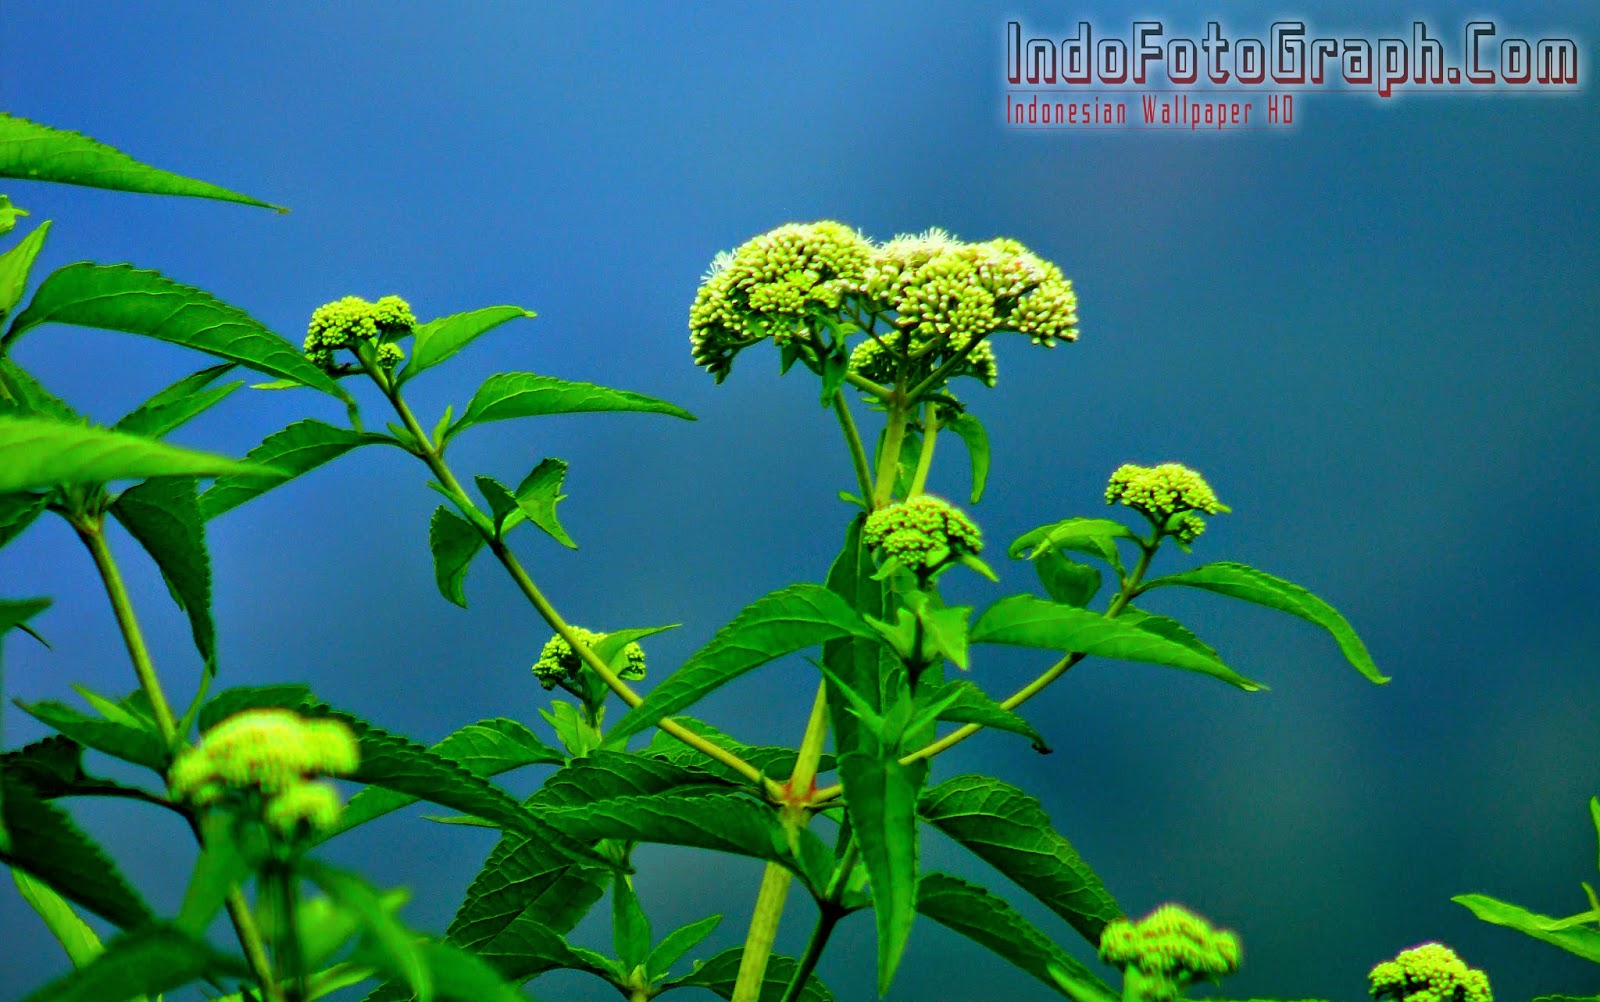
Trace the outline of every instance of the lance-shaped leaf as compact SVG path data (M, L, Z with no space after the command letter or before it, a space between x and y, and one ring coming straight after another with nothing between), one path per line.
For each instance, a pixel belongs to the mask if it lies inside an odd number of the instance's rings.
M519 307L506 305L489 307L437 318L415 328L410 360L397 376L397 381L402 383L419 373L448 359L481 335L513 319L536 317L535 312Z
M216 671L215 629L211 612L211 572L196 481L189 478L163 477L149 479L122 492L109 510L154 559L177 605L188 615L195 646L203 658L208 674Z
M1322 627L1332 635L1347 660L1362 674L1375 683L1384 683L1390 680L1379 672L1364 644L1345 618L1327 603L1303 587L1240 563L1218 562L1203 565L1182 573L1156 578L1145 583L1142 590L1171 585L1182 585L1214 592L1285 612Z
M46 497L43 493L20 492L0 495L0 548L14 539L30 526L45 509Z
M665 976L670 970L689 950L693 949L716 929L724 916L716 914L682 926L670 933L652 950L645 963L647 978L654 979Z
M0 775L3 792L0 805L9 846L0 849L0 860L45 882L57 892L121 928L133 928L155 919L151 910L98 845L74 824L67 814L41 798L36 791L7 768Z
M207 182L192 179L145 164L110 146L76 132L53 128L0 112L0 177L71 184L122 191L208 198L286 211L288 210Z
M1017 788L992 777L969 775L955 777L923 792L918 809L922 818L991 864L1071 924L1091 945L1097 945L1104 925L1123 914L1096 874L1085 864L1068 841L1054 830L1039 801Z
M176 447L157 441L113 431L39 417L4 416L0 418L0 494L72 483L105 483L116 480L166 476L201 476L260 471L255 464Z
M206 368L186 376L156 394L121 419L113 426L113 430L157 438L162 437L222 400L243 385L243 381L235 381L219 387L211 387L211 383L236 367L236 363L228 362Z
M355 918L367 940L368 954L377 966L402 979L423 999L432 999L432 976L415 939L397 918L381 895L361 878L313 860L304 860L299 865L301 873L317 885L337 904Z
M963 412L943 426L962 439L967 448L970 460L972 480L970 503L978 503L984 490L990 466L990 444L985 430L979 420L968 412Z
M853 634L824 642L822 662L831 674L826 680L830 718L835 734L835 746L841 753L853 750L876 751L876 740L870 728L863 725L851 710L845 687L865 697L876 712L884 709L884 688L897 669L898 662L893 652L877 639ZM874 579L875 569L870 553L859 541L866 514L861 514L852 520L847 530L844 545L831 566L827 581L827 587L865 617L881 618L884 613L884 583Z
M490 376L478 389L461 418L445 432L446 441L473 425L506 419L566 413L614 411L657 413L693 420L693 415L673 404L637 393L530 373L513 372Z
M431 746L430 751L459 764L473 775L486 778L533 764L561 764L566 760L562 754L542 741L522 723L504 718L491 718L467 725ZM368 787L355 794L341 812L337 826L321 837L325 839L416 802L417 798L380 787Z
M742 958L743 947L735 947L719 953L696 968L692 973L665 983L669 987L702 987L725 999L732 999ZM775 954L770 956L758 997L758 1002L780 1002L790 982L798 971L798 963L791 957ZM813 972L802 987L796 1002L834 1002L834 995Z
M644 701L622 718L607 734L606 746L619 748L628 737L685 708L743 674L777 658L842 636L878 637L838 594L820 585L800 583L770 593L745 608L675 672L656 686Z
M1038 576L1048 595L1056 602L1081 608L1086 607L1098 591L1102 582L1101 572L1096 568L1073 561L1053 549L1036 554L1033 562Z
M269 476L257 473L222 476L200 496L201 511L208 520L340 456L359 446L379 443L393 445L394 441L383 435L357 432L312 419L304 419L275 432L246 454L246 460L273 469Z
M1067 993L1049 971L1052 965L1077 982L1078 986L1103 1002L1116 1002L1120 997L1084 966L1054 943L1006 901L979 886L943 873L929 873L922 876L917 892L917 911L990 950L1053 989L1070 998L1084 998Z
M514 495L516 510L511 512L504 525L506 531L523 519L533 523L563 545L572 548L578 547L558 520L555 509L557 503L567 496L560 493L568 465L563 459L547 458L539 463L518 486Z
M475 950L490 942L522 917L558 934L570 931L602 896L608 874L602 870L571 863L544 844L525 835L511 832L504 833L469 886L445 935L450 942Z
M1585 925L1567 925L1564 920L1559 920L1480 894L1455 895L1451 900L1468 908L1481 920L1515 930L1589 960L1600 963L1600 930Z
M122 760L163 772L168 763L165 745L153 730L129 722L91 717L63 703L52 701L25 703L18 701L16 705L26 713L82 745L104 752Z
M484 545L483 537L473 525L441 505L435 511L430 522L429 543L433 557L436 582L440 592L446 599L463 608L467 607L463 586L466 573L472 560Z
M72 909L70 904L47 885L20 870L12 869L11 874L21 896L38 915L64 949L75 968L85 967L103 952L104 948L98 935Z
M1187 647L1205 656L1220 659L1218 652L1181 623L1175 619L1127 606L1118 615L1117 620L1158 635Z
M105 951L91 963L31 993L22 1002L104 1002L109 999L128 999L141 994L149 996L179 988L204 978L247 977L250 970L240 961L217 953L203 941L171 926L156 924L119 936L106 945Z
M1042 600L1030 594L1003 598L986 610L971 630L970 642L1025 646L1169 666L1209 675L1250 692L1267 688L1241 676L1217 659L1153 632L1093 612Z
M1095 518L1071 518L1033 529L1019 537L1007 548L1010 557L1037 556L1052 549L1074 551L1102 559L1121 570L1122 564L1116 541L1120 539L1135 540L1139 538L1125 526L1111 519Z
M1020 715L1004 707L975 684L964 679L938 686L925 686L919 689L917 699L934 704L946 699L952 699L937 715L938 720L966 724L975 724L1025 736L1039 752L1048 753L1050 748L1040 733Z
M548 778L538 791L526 802L529 807L538 810L579 807L599 801L625 797L649 796L673 790L700 793L730 793L727 785L701 770L628 753L598 750L588 756L574 760Z
M473 954L480 957L508 982L519 983L544 972L557 969L573 969L614 977L615 969L604 958L588 950L569 944L559 932L541 924L530 916L524 915L519 917L491 941L473 948Z
M27 308L17 316L4 340L7 345L34 327L53 322L111 330L147 336L198 350L276 377L289 379L348 401L350 396L299 350L240 309L227 304L198 289L178 283L154 271L136 269L130 265L100 265L82 261L56 270L40 284Z
M17 244L0 255L0 324L21 299L34 262L49 231L50 222L46 221L32 231Z
M52 418L65 422L84 424L89 423L67 404L46 390L38 381L9 358L0 357L0 415L11 414Z
M926 771L904 766L892 757L881 758L861 752L849 752L841 757L839 770L853 827L871 885L877 930L878 986L880 995L887 995L915 920L919 856L916 817L919 779Z

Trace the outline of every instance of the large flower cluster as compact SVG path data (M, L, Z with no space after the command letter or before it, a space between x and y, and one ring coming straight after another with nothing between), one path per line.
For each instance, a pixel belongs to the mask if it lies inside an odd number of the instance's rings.
M879 509L867 517L862 533L862 542L884 562L893 559L912 572L925 577L964 555L976 556L982 549L981 532L968 516L945 500L932 495L923 494Z
M313 313L303 347L306 354L314 363L325 369L333 367L334 352L341 349L354 349L362 343L373 344L377 363L390 370L403 358L403 351L391 339L410 332L417 322L408 303L399 296L383 296L374 303L354 296L348 296L320 307Z
M1144 514L1183 544L1191 543L1206 527L1201 514L1227 513L1231 510L1217 499L1212 489L1197 471L1176 463L1167 463L1152 467L1143 467L1132 464L1121 465L1112 475L1105 492L1107 504L1119 502Z
M1470 968L1448 947L1436 942L1429 942L1400 952L1394 959L1377 964L1369 973L1370 993L1376 999L1388 997L1398 1002L1492 1002L1492 994L1487 975L1481 970Z
M726 377L737 351L769 337L781 345L799 333L819 331L822 316L837 320L882 319L893 328L885 343L895 355L915 360L918 375L971 349L970 371L950 373L971 375L993 384L993 357L976 343L996 331L1019 332L1046 346L1077 337L1076 295L1057 267L1011 239L965 244L936 229L874 245L854 230L834 221L784 225L716 257L690 310L689 327L695 361L720 380ZM892 359L873 359L871 350L853 360L859 373L884 372Z
M314 778L323 775L349 775L359 764L358 745L348 726L336 720L307 719L287 709L257 709L234 714L206 732L200 744L181 752L168 775L172 796L200 807L216 806L235 794L259 805L265 822L287 836L304 824L314 831L329 829L337 819L340 804L335 788Z
M532 667L533 674L538 678L543 688L549 690L564 682L576 682L584 667L582 660L567 641L559 635L554 635L543 646L540 656ZM646 677L646 659L642 649L637 642L627 644L621 652L626 662L617 672L619 678L626 680L638 680ZM585 646L592 647L604 639L606 635L574 626L570 629Z
M1163 904L1135 924L1124 918L1112 920L1102 931L1099 947L1100 960L1122 970L1131 983L1138 984L1138 994L1150 1002L1177 998L1179 988L1198 980L1215 980L1238 970L1241 954L1238 938L1230 931L1213 929L1206 920L1176 904Z

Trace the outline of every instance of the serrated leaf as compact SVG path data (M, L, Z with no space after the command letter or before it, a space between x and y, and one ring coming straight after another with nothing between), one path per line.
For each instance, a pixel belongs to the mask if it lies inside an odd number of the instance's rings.
M855 634L824 642L822 663L838 679L852 690L865 696L875 709L882 709L883 689L898 668L897 656L877 638L868 639ZM846 532L845 543L828 571L827 587L860 613L864 619L884 616L884 585L873 578L875 571L870 553L860 544L860 534L866 515L862 513L853 518ZM835 734L835 748L841 753L853 750L875 751L876 739L849 710L848 700L842 687L829 679L826 683L830 718Z
M569 465L563 459L545 458L520 483L515 493L515 498L518 509L507 522L507 529L525 517L563 545L575 549L577 545L559 522L555 509L557 503L567 496L559 492Z
M517 509L517 500L507 487L490 477L480 475L474 478L480 490L490 507L496 532L502 531L506 521L506 516Z
M629 391L618 390L583 382L568 381L538 374L513 372L490 376L478 389L463 415L446 433L447 440L470 427L488 422L515 418L581 412L618 411L660 413L694 421L690 413L668 402Z
M1386 683L1390 679L1379 672L1364 644L1349 623L1330 605L1303 587L1241 563L1216 561L1184 572L1153 579L1143 585L1143 591L1162 586L1181 585L1207 590L1291 614L1321 627L1332 635L1347 660L1362 674L1375 683Z
M1175 619L1127 606L1117 616L1118 621L1130 624L1178 643L1206 656L1221 659L1216 650Z
M181 448L137 436L39 417L0 416L0 494L73 483L105 483L118 480L166 476L204 476L261 470L254 464Z
M751 746L734 739L716 728L692 717L678 716L673 719L679 725L716 745L734 753L770 778L783 783L792 775L797 756L796 750L791 748ZM676 765L706 772L734 785L743 785L747 780L737 771L690 746L664 731L657 731L642 754L666 760ZM817 773L827 773L835 768L834 755L824 754L818 762Z
M876 641L877 636L835 592L817 584L797 584L772 592L749 605L676 671L656 686L644 701L623 717L607 734L606 746L621 747L628 737L685 708L734 679L777 658L843 636L864 636Z
M743 954L743 947L735 947L717 954L699 966L692 973L665 983L671 987L702 987L725 999L732 999ZM774 954L769 957L757 1002L780 1002L790 982L798 971L798 962L786 955ZM834 997L813 971L802 988L796 1002L834 1002Z
M236 363L229 362L206 368L187 376L161 391L122 418L113 426L113 430L155 438L162 437L230 395L243 385L243 381L236 381L217 387L209 386L219 377L236 367Z
M916 820L919 778L924 771L903 766L893 758L880 758L852 751L840 757L839 769L854 831L871 885L878 943L877 981L880 996L888 993L915 921L919 856Z
M519 983L544 972L556 969L573 969L609 975L614 973L611 965L600 955L566 942L561 934L524 915L517 918L492 940L473 949L473 953L509 982Z
M984 612L971 629L970 642L1025 646L1169 666L1212 676L1247 691L1265 690L1263 686L1241 676L1217 659L1139 627L1089 611L1049 602L1031 595L1020 595L1001 599Z
M167 765L167 752L159 736L152 731L121 722L90 717L64 704L53 701L41 701L29 704L18 701L16 705L28 714L82 745L104 752L117 758L163 772Z
M487 778L532 764L562 764L566 759L560 752L544 743L523 724L506 718L492 718L473 723L459 729L430 747L430 751L459 764L475 776ZM355 794L344 807L336 827L324 835L325 839L416 802L417 798L380 787L368 787Z
M1589 960L1600 963L1600 930L1583 926L1561 929L1548 928L1558 920L1481 894L1466 894L1452 897L1452 901L1465 906L1479 919L1515 930Z
M154 271L136 269L130 265L100 265L82 262L57 269L40 284L27 308L17 316L4 340L7 346L32 328L52 322L137 334L173 343L222 358L274 377L288 378L347 401L349 397L328 374L309 361L302 352L244 312L198 289L174 281Z
M46 884L20 870L12 869L11 874L19 892L62 946L73 966L79 968L86 966L102 953L104 948L98 936L72 909L69 903Z
M88 424L86 420L62 400L50 393L31 375L9 358L0 357L0 415L15 414L53 418L66 423Z
M197 717L199 731L203 734L222 721L237 713L252 709L275 708L298 710L315 702L308 687L301 684L277 684L264 686L230 688L218 694L202 706Z
M1104 926L1123 914L1097 875L1085 864L1067 840L1055 831L1038 800L1017 788L992 777L971 775L954 777L923 792L917 808L921 817L991 864L1071 924L1092 945L1097 945Z
M931 702L946 698L953 694L955 698L938 715L939 720L965 724L970 723L1025 736L1037 751L1048 753L1050 749L1046 741L1034 727L1013 711L1006 709L971 681L959 680L935 687L931 687L927 697Z
M415 328L410 360L396 378L398 382L403 383L419 373L451 357L481 335L513 319L536 317L535 312L514 306L493 306L437 318Z
M188 616L195 645L205 663L207 674L216 671L216 635L211 610L211 569L195 479L158 476L131 487L120 494L109 510L155 561L177 605Z
M570 931L602 896L606 872L572 863L543 843L515 832L504 833L469 887L446 933L448 941L475 950L490 942L521 918L559 934Z
M1046 592L1053 601L1080 608L1085 608L1098 592L1102 583L1102 573L1096 568L1071 560L1055 550L1047 550L1034 558L1035 570Z
M31 272L31 268L47 236L51 223L47 220L33 230L17 244L0 255L0 324L21 299Z
M990 466L990 446L986 432L979 420L968 412L964 412L954 418L946 421L944 427L956 434L965 444L970 458L972 485L969 503L978 504L984 490Z
M463 586L466 573L472 560L484 545L483 537L471 523L440 506L436 509L430 522L429 543L433 557L436 582L440 592L446 599L463 608L467 607Z
M1068 993L1049 972L1052 965L1077 982L1084 990L1096 993L1103 1002L1114 1002L1122 996L1113 991L1083 965L1059 947L1004 900L979 886L943 873L927 873L919 881L917 897L918 912L983 946L1053 989L1070 998L1083 998Z
M29 527L45 509L46 499L44 495L27 492L0 494L0 547L5 546Z
M28 995L22 1002L105 1002L110 999L127 999L139 994L150 995L175 989L207 977L248 977L248 969L242 962L216 953L205 943L173 927L157 924L119 936L107 944L104 952L89 965L59 979Z
M688 951L693 949L715 930L722 920L722 915L716 914L685 925L668 934L650 954L645 963L647 977L652 980L665 976L670 970Z
M653 939L650 923L634 890L628 875L619 873L613 876L612 890L613 948L623 971L631 971L643 964L649 955Z
M110 146L76 132L58 129L0 112L0 177L61 183L122 191L207 198L269 208L282 212L287 210L211 183L189 178L145 164Z
M1073 551L1096 557L1109 563L1120 571L1123 567L1116 541L1120 539L1136 541L1140 538L1119 522L1102 518L1071 518L1033 529L1014 540L1008 549L1008 555L1015 559L1025 555L1035 557L1052 549Z
M199 497L201 510L207 521L362 445L383 443L393 445L393 441L382 435L358 432L333 426L314 419L304 419L275 432L246 454L245 460L273 468L271 475L245 474L222 476Z

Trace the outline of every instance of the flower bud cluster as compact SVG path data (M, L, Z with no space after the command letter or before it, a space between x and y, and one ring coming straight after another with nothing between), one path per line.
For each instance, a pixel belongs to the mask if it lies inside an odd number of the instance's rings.
M417 322L408 303L398 296L383 296L375 303L350 295L314 310L303 346L305 353L316 364L325 369L332 368L334 352L341 349L355 349L360 343L375 344L378 363L390 370L403 358L403 350L388 341L411 332Z
M937 229L876 245L842 223L823 221L781 226L716 257L690 309L689 326L694 359L720 381L727 376L735 353L767 337L781 345L802 332L815 332L819 316L849 319L857 312L889 320L897 340L889 342L895 354L912 353L927 372L997 331L1017 331L1046 346L1077 337L1076 295L1057 267L1011 239L966 244ZM993 355L974 350L967 374L993 384ZM858 359L858 370L880 371L894 359L873 360L870 353Z
M968 516L945 500L932 495L923 494L879 509L867 517L862 533L862 542L883 561L898 559L900 564L920 576L926 576L963 555L977 555L982 549L981 532Z
M1135 924L1124 918L1112 920L1102 931L1099 947L1100 960L1131 975L1136 971L1147 985L1163 987L1175 998L1177 988L1195 980L1219 978L1237 971L1241 955L1240 944L1233 932L1213 929L1206 920L1176 904L1163 904Z
M898 377L903 345L909 342L913 353L928 344L927 339L907 338L891 333L879 339L870 338L854 348L849 361L850 369L865 378L883 384L893 384ZM949 372L948 377L971 376L992 389L997 380L997 362L992 344L982 340L970 349L960 363ZM906 374L912 382L919 382L956 354L947 345L941 345L909 362Z
M348 727L337 720L306 719L287 709L268 708L245 711L231 716L207 731L199 745L187 749L177 757L168 776L172 796L200 807L215 806L235 792L254 796L261 806L263 819L281 834L290 835L303 823L315 831L326 830L336 821L340 805L336 789L313 778L322 775L347 775L359 765L358 743Z
M558 634L546 642L537 661L531 666L543 689L549 690L564 682L576 682L584 668L583 661L569 643ZM626 663L617 672L619 678L630 681L643 679L646 675L646 661L644 652L637 642L626 644L622 653ZM592 648L607 636L574 625L571 630L585 646Z
M1429 942L1401 952L1393 959L1379 963L1369 972L1370 992L1375 999L1387 996L1398 1002L1492 1002L1492 994L1487 975L1481 970L1470 968L1448 946L1435 942Z
M1119 502L1144 514L1166 532L1185 544L1192 542L1206 528L1200 513L1208 515L1231 511L1217 499L1212 489L1197 471L1176 463L1166 463L1153 467L1143 467L1132 464L1121 465L1112 475L1105 492L1106 503L1110 504Z

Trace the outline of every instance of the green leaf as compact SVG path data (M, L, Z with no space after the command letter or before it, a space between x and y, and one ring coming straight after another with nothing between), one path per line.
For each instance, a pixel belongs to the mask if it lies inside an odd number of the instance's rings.
M839 769L852 822L872 888L878 943L878 988L880 996L887 994L906 946L915 918L919 858L916 818L919 778L926 771L903 766L893 758L880 758L860 752L849 752L840 757Z
M972 629L969 641L1033 647L1163 665L1209 675L1248 691L1265 690L1262 686L1241 676L1217 659L1139 627L1089 611L1049 602L1030 595L1020 595L1001 599L984 612Z
M599 801L624 797L647 796L672 790L692 789L699 792L730 792L727 785L701 770L629 753L602 750L573 761L549 777L541 787L526 803L534 809L579 807Z
M1120 539L1136 541L1140 538L1125 526L1111 519L1095 518L1071 518L1031 530L1016 539L1008 549L1008 555L1015 559L1024 555L1035 557L1051 550L1070 550L1103 559L1121 572L1122 564L1116 541Z
M27 308L17 316L4 341L8 345L34 327L53 322L143 335L201 351L275 377L291 379L347 401L351 399L328 374L309 361L302 352L244 312L200 290L168 279L155 271L137 269L128 264L104 265L82 262L57 269L40 284Z
M410 932L395 918L378 892L359 877L310 859L304 859L299 864L301 873L319 887L336 903L352 915L371 942L374 964L404 979L420 999L427 1000L434 996L431 972Z
M775 591L751 603L683 665L654 688L645 700L622 718L607 734L606 746L621 747L627 738L693 703L736 678L779 657L843 636L878 637L839 596L821 585L801 583Z
M1028 738L1036 750L1046 754L1051 750L1043 737L1032 725L1013 711L1006 709L975 684L965 679L928 688L927 700L934 702L954 695L953 701L937 715L939 720L965 724L969 723L1017 734ZM917 695L922 699L922 690Z
M519 318L532 318L536 316L533 311L514 306L494 306L437 318L415 328L410 360L396 378L398 383L403 383L421 372L448 359L481 335L508 321Z
M668 934L650 954L645 963L647 977L653 981L666 975L674 965L689 951L697 946L717 928L724 916L716 914L685 925Z
M76 969L86 966L102 953L104 948L98 936L72 909L69 903L46 884L20 870L12 869L11 874L20 894L40 917L63 948Z
M598 953L567 943L560 933L527 916L520 916L491 941L472 949L471 955L478 957L508 982L519 983L546 971L565 968L597 973L609 978L616 976L615 966Z
M523 724L506 718L493 718L466 725L430 747L431 752L457 763L473 775L486 778L533 764L561 764L566 760L560 752L544 743ZM325 839L416 802L417 798L380 787L368 787L355 794L344 807L336 827L324 835Z
M1216 650L1175 619L1127 606L1117 616L1118 621L1132 625L1180 644L1205 656L1221 659Z
M203 734L222 721L237 713L252 709L275 708L298 710L315 703L307 686L299 684L279 684L257 687L236 687L225 690L208 701L200 710L197 718L199 731Z
M0 773L2 826L11 843L0 852L0 861L23 871L51 886L55 891L121 928L132 928L153 921L155 916L98 845L79 829L66 813L45 801L9 767Z
M471 562L484 544L483 537L472 524L441 505L436 509L430 522L429 543L433 556L436 582L441 593L446 599L463 608L467 607L463 586L466 573Z
M14 539L30 526L45 509L46 500L45 495L27 492L0 494L0 548Z
M0 256L0 324L22 298L34 262L48 233L51 223L46 221L32 231L17 244Z
M927 873L919 881L917 897L918 912L983 946L1063 995L1074 997L1061 988L1049 971L1053 965L1105 1002L1114 1002L1121 997L1074 958L1059 947L1004 900L979 886L943 873Z
M271 474L240 474L220 477L200 498L201 511L208 520L363 445L380 443L394 445L393 441L383 435L357 432L337 427L312 419L304 419L275 432L245 455L248 461L272 468Z
M895 653L878 639L852 635L823 642L822 662L833 676L850 689L865 696L875 709L882 709L884 687L900 668ZM870 553L860 544L860 534L866 515L861 513L852 520L847 530L844 545L830 568L826 586L857 611L864 617L880 618L884 613L884 585L873 577L875 570ZM876 739L849 710L849 700L840 685L829 678L826 682L830 717L835 734L835 748L840 752L855 750L875 751Z
M38 417L0 416L0 494L72 483L105 483L116 480L166 476L201 476L260 470L253 464L184 449L148 439L112 431Z
M188 616L195 645L205 663L206 673L216 673L216 635L211 610L211 571L205 536L205 523L199 506L196 480L188 478L160 477L144 481L122 492L109 510L155 561L177 605Z
M952 420L947 420L944 427L953 432L965 442L970 459L972 476L972 488L969 503L978 504L984 490L990 466L990 445L985 429L976 417L968 412L963 412Z
M61 183L123 191L208 198L286 211L282 208L221 187L156 168L136 160L118 150L79 133L49 127L0 112L0 177Z
M203 936L206 929L222 908L228 895L252 874L252 856L240 846L235 836L237 828L235 819L227 814L212 812L203 817L201 822L204 838L187 886L176 924L182 930L196 936Z
M1378 671L1364 644L1349 623L1332 606L1302 587L1244 564L1232 562L1217 562L1203 565L1181 573L1153 579L1143 585L1143 592L1159 586L1181 585L1207 590L1285 612L1322 627L1332 635L1347 660L1362 674L1375 683L1385 683L1390 680Z
M80 744L106 753L120 759L164 773L168 762L167 751L159 736L152 730L122 722L90 717L64 704L53 701L41 701L29 704L19 701L15 704L25 712Z
M187 376L161 391L121 419L113 426L113 430L155 438L160 438L221 401L243 385L242 380L215 387L209 386L215 379L235 368L235 363L228 362L206 368Z
M106 1002L111 999L125 1000L141 994L150 995L179 988L205 977L248 977L248 970L242 962L218 954L202 941L170 926L156 924L119 936L106 945L105 951L89 965L59 979L28 995L22 1002Z
M515 493L517 512L513 512L506 525L507 530L525 517L563 545L575 549L577 545L559 522L555 510L556 504L567 496L559 493L568 467L564 460L547 458L539 463L519 485Z
M631 971L645 963L650 952L653 939L650 923L626 874L619 873L613 876L612 887L613 941L616 954L623 971Z
M536 374L512 372L490 376L478 389L461 418L445 433L448 440L469 427L493 421L525 417L578 412L618 411L660 413L694 421L694 416L673 404L644 395L583 382L574 382Z
M1558 920L1478 893L1453 896L1452 901L1465 906L1481 920L1513 929L1531 937L1561 948L1585 959L1600 963L1600 930L1583 926L1555 929L1549 927L1558 924Z
M916 610L916 618L921 622L928 645L936 653L948 659L962 670L968 670L968 618L972 610L967 606L949 607L935 607L930 604L923 604Z
M1053 549L1040 553L1034 560L1035 569L1042 584L1052 601L1080 608L1086 607L1100 589L1102 582L1101 572L1096 568L1073 561Z
M1105 924L1123 915L1097 875L1085 864L1067 840L1055 831L1038 800L1017 788L992 777L971 775L955 777L923 792L918 808L922 818L991 864L1071 924L1092 946L1097 944Z
M83 424L89 423L67 404L44 389L38 381L9 358L0 357L0 416L8 413L57 419L63 422Z
M751 746L736 740L712 726L692 717L678 716L673 719L680 726L720 747L733 752L767 776L780 782L785 781L792 775L797 756L796 750L791 748ZM735 785L743 785L747 782L740 773L663 731L657 730L642 754L668 761L679 766L703 771ZM825 773L836 768L833 755L824 754L819 761L816 772Z
M517 500L505 486L492 478L480 475L474 479L490 507L494 526L498 534L502 530L506 521L506 516L517 509Z
M667 987L699 987L707 989L724 999L732 999L743 952L743 947L734 947L716 955L696 968L692 973L666 983ZM798 963L788 956L773 954L769 958L757 1002L780 1002L788 985L798 971ZM797 1002L834 1002L834 996L813 972L808 978L799 995Z
M494 940L521 919L558 934L570 931L602 896L606 871L575 865L542 842L514 832L504 833L469 887L446 933L448 941L476 951Z

